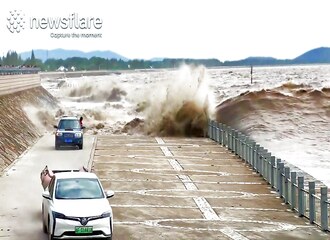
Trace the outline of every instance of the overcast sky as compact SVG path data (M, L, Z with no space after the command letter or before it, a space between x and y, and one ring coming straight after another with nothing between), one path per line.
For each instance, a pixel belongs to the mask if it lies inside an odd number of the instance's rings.
M156 57L198 58L216 58L222 61L242 59L251 56L269 56L281 59L291 59L311 49L323 46L330 47L330 27L329 0L134 0L80 1L58 0L54 1L34 0L13 0L2 1L0 11L0 29L1 35L0 56L12 49L18 52L29 51L33 49L51 49L60 48L86 51L99 50L110 50L129 58L139 58L148 59ZM74 13L78 14L78 19L89 17L99 18L103 21L100 29L81 30L77 29L30 29L29 24L32 17L39 18L67 18ZM18 33L11 33L7 28L10 11L14 10L20 10L25 20L25 29ZM51 33L95 33L102 34L102 38L76 39L56 39L51 37Z

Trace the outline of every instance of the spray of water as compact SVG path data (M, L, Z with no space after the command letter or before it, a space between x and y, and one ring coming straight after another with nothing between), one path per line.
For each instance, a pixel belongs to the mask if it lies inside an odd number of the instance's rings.
M147 99L139 105L144 111L145 117L144 128L147 134L165 136L204 136L207 129L207 119L213 116L213 97L209 90L208 82L208 78L204 67L193 67L184 65L180 68L172 78L165 81L158 82L157 86L153 87L149 99Z
M90 81L86 81L76 86L66 86L65 90L65 94L69 97L73 98L78 102L115 102L120 101L124 97L125 97L127 93L119 88L115 83L111 82L104 82Z
M23 111L24 111L26 115L30 120L36 127L40 134L44 134L44 133L52 131L54 129L53 126L56 122L54 117L55 113L53 109L51 110L44 108L40 108L33 105L27 105L23 107Z

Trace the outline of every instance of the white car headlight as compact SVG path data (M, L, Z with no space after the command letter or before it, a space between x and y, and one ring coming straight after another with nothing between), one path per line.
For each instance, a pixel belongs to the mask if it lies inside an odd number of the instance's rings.
M66 217L64 214L54 211L51 213L53 214L53 218L65 219Z
M82 133L75 133L75 137L77 138L81 138L82 137Z
M106 218L111 216L111 213L109 212L105 212L103 213L102 213L101 217Z

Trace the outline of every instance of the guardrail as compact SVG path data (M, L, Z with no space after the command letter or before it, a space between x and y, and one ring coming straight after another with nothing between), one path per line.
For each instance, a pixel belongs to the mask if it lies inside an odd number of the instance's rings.
M315 181L309 181L305 190L304 176L297 176L297 172L291 172L289 167L286 166L282 160L275 157L269 152L247 136L227 125L210 120L208 124L208 137L226 147L252 167L254 171L260 174L271 187L276 190L285 203L288 204L293 211L297 212L300 217L306 217L311 224L315 224L320 227L322 231L329 231L329 216L330 204L328 200L328 189L326 186L322 186L318 189L315 188Z
M37 74L40 70L40 68L26 67L0 67L0 75L10 75L27 74Z
M39 74L22 74L20 75L6 75L0 76L0 95L3 95L12 93L40 86L40 78Z

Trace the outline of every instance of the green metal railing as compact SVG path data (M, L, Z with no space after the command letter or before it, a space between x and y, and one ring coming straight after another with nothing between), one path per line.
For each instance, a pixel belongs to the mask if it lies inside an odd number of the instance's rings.
M297 212L300 217L305 217L309 219L310 223L315 224L320 227L322 231L329 231L329 216L330 204L328 200L328 189L325 185L316 190L315 181L309 181L305 190L304 176L297 176L297 172L291 171L289 167L286 166L282 160L275 157L269 152L247 136L227 125L210 120L208 124L208 137L222 145L237 155L248 164L274 189L276 190L285 203L289 205L292 210Z

